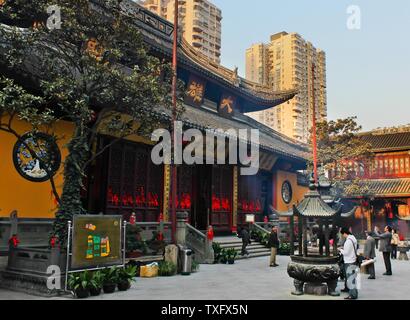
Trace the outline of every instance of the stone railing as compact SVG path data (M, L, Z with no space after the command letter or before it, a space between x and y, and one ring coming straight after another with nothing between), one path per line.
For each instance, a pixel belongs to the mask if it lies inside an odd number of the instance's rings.
M161 231L162 232L164 236L164 240L166 243L170 243L172 241L171 236L171 223L169 222L136 222L135 225L139 227L141 229L141 233L142 239L147 240L148 240L152 239L154 231L155 232Z
M195 254L195 261L199 263L206 264L212 264L214 261L214 254L212 246L212 240L209 240L205 234L198 230L188 223L188 212L177 212L176 237L176 241L178 245L186 246L193 250Z
M28 248L47 247L48 243L49 233L52 229L53 219L38 219L18 218L16 211L12 211L9 218L0 218L0 255L7 255L9 247L8 244L8 240L16 233L20 242L18 246Z
M207 236L189 224L186 224L186 231L187 229L186 238L186 245L192 249L195 253L195 260L200 263L208 264L212 264L214 261L214 254L212 246L212 241L208 240Z

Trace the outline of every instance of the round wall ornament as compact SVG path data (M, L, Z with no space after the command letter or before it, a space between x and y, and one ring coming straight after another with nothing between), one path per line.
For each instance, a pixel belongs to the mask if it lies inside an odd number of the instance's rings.
M13 150L13 162L19 174L26 179L35 182L43 182L49 180L50 176L54 176L61 164L61 153L53 137L44 133L34 133L30 132L23 135L16 143Z

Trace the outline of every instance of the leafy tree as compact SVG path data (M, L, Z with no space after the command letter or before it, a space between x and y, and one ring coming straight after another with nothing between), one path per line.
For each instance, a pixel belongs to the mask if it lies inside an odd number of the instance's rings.
M64 164L64 183L52 234L58 237L61 244L65 245L67 222L76 214L85 213L80 196L87 167L92 160L102 152L93 155L91 150L99 131L103 127L104 131L115 136L113 143L132 134L146 134L159 125L164 118L154 108L169 108L171 104L171 84L172 70L169 64L149 54L140 31L133 24L133 17L124 13L121 8L121 0L96 1L82 0L42 0L38 1L16 0L4 0L0 12L0 38L6 50L0 51L0 60L4 62L8 74L18 74L24 84L29 82L31 86L38 90L39 99L27 95L28 102L20 99L20 114L26 113L25 120L32 121L33 114L27 114L26 108L35 108L40 103L50 121L66 120L72 122L74 126L73 135L67 147L69 152ZM48 28L47 23L47 7L57 5L61 11L61 28ZM179 98L178 115L183 111Z
M332 183L334 184L334 189L339 194L347 195L360 194L365 194L370 191L359 184L361 177L357 173L362 168L369 167L373 155L371 149L371 145L361 139L358 134L362 128L356 121L356 117L349 117L345 119L339 119L335 121L323 121L317 123L317 130L318 164L322 172L328 172ZM311 160L310 169L314 166ZM349 181L349 183L343 183L343 181Z

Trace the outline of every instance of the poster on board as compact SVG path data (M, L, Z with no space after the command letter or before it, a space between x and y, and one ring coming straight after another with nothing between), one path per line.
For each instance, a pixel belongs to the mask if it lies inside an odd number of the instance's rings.
M73 220L72 243L72 250L71 269L88 269L112 266L117 265L123 265L121 245L122 225L122 216L106 216L84 215L76 215Z

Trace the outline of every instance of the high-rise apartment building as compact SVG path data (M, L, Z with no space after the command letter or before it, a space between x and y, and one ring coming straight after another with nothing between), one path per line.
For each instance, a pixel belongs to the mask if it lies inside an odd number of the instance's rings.
M179 0L179 24L184 36L185 40L197 50L218 64L220 63L221 47L221 27L222 13L220 9L210 2L206 0ZM147 0L141 3L144 7L170 21L174 22L174 0Z
M310 42L306 41L297 33L289 33L283 32L272 35L269 44L257 44L246 50L246 78L251 81L269 85L276 91L295 89L299 90L298 95L288 102L268 110L249 114L253 118L278 131L290 137L303 142L308 142L313 116L313 102L315 102L316 117L318 121L325 119L327 115L326 72L326 57L323 51L314 47Z

